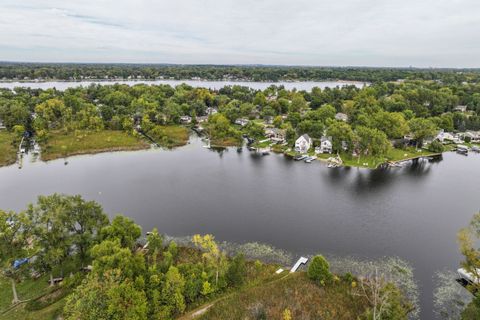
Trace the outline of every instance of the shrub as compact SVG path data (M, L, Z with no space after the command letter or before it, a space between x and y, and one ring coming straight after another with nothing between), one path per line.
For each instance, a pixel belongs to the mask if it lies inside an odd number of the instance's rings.
M307 274L310 279L315 281L322 285L324 285L332 280L332 275L329 269L329 264L327 260L321 255L316 255L312 260L308 268Z
M429 151L439 153L444 151L444 147L442 143L437 140L435 140L428 146Z

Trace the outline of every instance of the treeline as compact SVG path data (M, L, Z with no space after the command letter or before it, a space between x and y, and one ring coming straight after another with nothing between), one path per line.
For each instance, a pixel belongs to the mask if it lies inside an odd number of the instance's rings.
M152 80L161 78L182 80L198 78L208 80L221 80L278 81L286 80L297 81L345 80L374 82L383 81L395 81L401 79L434 80L440 80L446 83L477 82L480 78L480 71L476 69L429 69L407 68L379 68L357 67L319 67L297 66L264 66L250 65L242 66L220 65L178 65L156 64L81 64L59 63L14 63L2 62L0 66L0 79L9 80L31 80L35 79L50 80L113 79L134 79L139 78Z
M195 248L178 247L174 241L166 242L156 229L149 232L142 243L142 229L127 217L117 216L110 222L100 205L92 201L85 201L79 196L54 195L39 197L37 203L29 205L28 209L19 213L0 211L0 264L4 276L11 278L13 302L17 303L23 298L18 296L16 287L19 282L45 273L50 275L50 287L62 280L64 293L68 295L63 313L64 319L170 319L184 312L188 305L200 303L229 288L241 286L246 280L248 270L244 256L227 257L219 248L211 235L193 237L192 242ZM72 264L78 267L68 276L63 274L64 266Z

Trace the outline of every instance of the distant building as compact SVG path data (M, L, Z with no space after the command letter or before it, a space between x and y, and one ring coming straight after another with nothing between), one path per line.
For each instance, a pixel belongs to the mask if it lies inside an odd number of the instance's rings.
M191 123L192 119L190 116L186 115L185 116L181 116L180 121L182 122L180 123L187 124Z
M218 110L214 108L210 107L209 106L206 110L206 114L209 115L213 115L219 112L218 111Z
M309 136L308 134L304 134L297 139L295 143L295 151L301 153L307 153L310 148L311 148L312 144L312 140Z
M272 141L277 143L281 143L285 142L285 130L280 129L276 128L267 128L265 131L265 135Z
M455 111L465 113L467 110L467 106L463 105L459 105L455 107L454 110Z
M199 116L196 118L198 123L200 123L207 122L208 120L208 116Z
M318 153L332 153L333 149L332 138L330 137L323 136L320 141L320 145L316 148L315 147L315 152Z
M6 129L5 125L4 125L2 120L0 118L0 130L5 130Z
M235 120L235 124L240 125L243 127L244 126L248 124L249 120L242 118L238 118L240 119Z
M341 121L347 122L348 120L348 115L344 113L338 113L335 115L335 119Z

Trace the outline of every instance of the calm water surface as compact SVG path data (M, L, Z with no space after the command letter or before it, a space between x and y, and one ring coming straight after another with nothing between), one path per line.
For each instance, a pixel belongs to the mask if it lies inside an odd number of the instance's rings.
M62 91L68 88L84 86L85 87L91 84L96 84L109 85L117 83L131 85L142 83L152 85L167 84L172 86L176 86L185 83L194 87L203 87L217 90L225 86L234 85L246 86L258 90L263 90L272 85L278 86L283 85L286 89L291 90L293 89L310 91L314 87L324 88L329 87L333 88L339 86L354 85L360 88L367 84L363 82L343 81L328 81L316 82L312 81L302 82L258 82L236 81L213 81L191 80L158 80L152 81L130 80L128 81L86 81L72 82L60 81L38 82L0 82L0 88L30 87L36 89L44 89L55 88Z
M15 166L0 168L0 208L22 210L38 196L57 192L82 195L89 199L99 201L109 214L124 213L130 216L146 230L156 227L162 232L177 236L199 233L213 233L218 239L239 242L264 242L299 254L316 252L372 258L388 255L396 255L410 262L414 267L421 291L422 320L432 318L432 277L435 271L457 268L460 258L456 242L456 231L469 223L471 216L480 209L480 155L471 154L467 157L452 153L445 154L443 161L435 163L424 162L406 167L383 170L369 170L350 168L327 169L321 162L310 164L292 161L280 155L258 157L247 152L237 153L235 149L219 153L202 148L202 143L194 137L191 144L173 151L154 150L73 157L66 166L62 161L27 163L21 171Z

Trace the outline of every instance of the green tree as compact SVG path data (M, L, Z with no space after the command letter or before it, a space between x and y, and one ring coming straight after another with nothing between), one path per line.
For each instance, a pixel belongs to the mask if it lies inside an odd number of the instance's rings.
M33 230L35 239L41 249L36 254L36 262L40 269L50 273L50 286L54 285L52 272L54 267L63 263L68 256L73 242L70 233L70 228L72 221L70 215L70 206L68 201L64 196L57 194L49 196L39 196L36 205L31 204L26 211L31 220L34 226Z
M330 267L328 261L321 255L316 255L312 260L309 265L307 273L308 277L312 280L322 285L326 284L333 279L333 277L329 269Z
M381 156L386 154L391 146L390 142L387 138L386 134L378 129L374 129L360 126L356 128L356 132L358 136L359 146L361 153L369 155L377 156Z
M20 259L28 258L34 253L35 247L29 244L29 240L32 236L32 223L28 216L25 212L21 212L17 213L12 211L8 212L0 210L0 267L2 268L4 276L10 278L13 298L12 303L14 304L19 302L19 300L16 288L16 284L21 278L21 273L25 268L22 266L15 268L13 264L15 260Z
M64 310L64 317L68 320L76 320L80 319L87 320L105 319L126 320L146 320L148 307L146 296L144 292L135 287L130 279L124 279L119 275L121 270L112 270L107 273L101 278L95 274L89 275L85 281L74 290L72 294L68 296Z
M422 147L424 139L434 137L437 132L437 128L435 124L430 120L422 118L415 118L410 120L408 124L409 124L410 131L417 142L417 147Z
M199 249L203 251L202 256L205 265L215 268L215 285L217 288L219 279L221 273L225 267L226 260L225 256L218 247L214 239L214 236L208 234L204 236L198 235L193 235L193 242Z
M352 129L350 125L344 122L339 121L335 121L330 124L327 130L327 135L332 137L332 145L334 151L339 152L342 150L342 142L346 143L349 151L353 150L353 144L355 136Z
M103 240L119 240L121 247L126 248L133 250L135 246L137 240L141 235L141 227L135 224L133 220L127 217L119 215L112 220L111 224L105 227L101 231L101 235Z
M186 306L184 296L183 294L185 285L185 280L176 267L171 266L165 276L165 281L164 285L162 289L162 296L165 304L170 312L171 316L179 314L184 311Z
M133 279L144 272L145 266L145 261L142 254L133 253L129 248L121 247L119 238L114 240L105 240L91 248L91 254L93 261L93 273L95 273L102 277L110 271L116 269L122 272L118 275L123 279L128 278Z
M245 258L243 254L237 254L232 260L229 265L227 270L226 275L227 284L230 286L239 286L243 284L245 279L246 273L246 265Z
M101 229L107 225L109 221L107 216L103 211L102 207L97 203L93 201L85 201L81 196L77 195L78 196L63 196L64 201L66 206L68 206L69 216L69 229L71 233L72 243L75 247L79 255L80 260L84 263L88 260L88 252L92 246L98 242Z
M265 136L264 126L254 121L250 121L244 128L244 130L248 137L256 140L260 139Z

